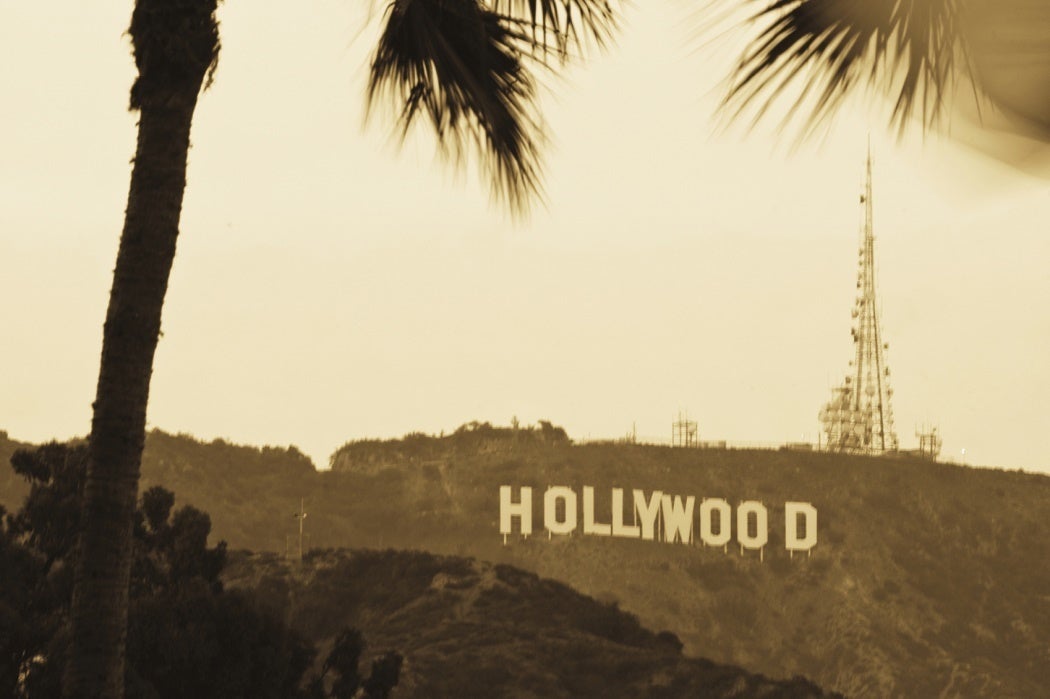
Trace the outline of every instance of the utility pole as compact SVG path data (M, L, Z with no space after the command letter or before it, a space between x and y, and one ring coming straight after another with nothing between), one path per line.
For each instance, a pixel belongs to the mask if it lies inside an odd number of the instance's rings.
M304 508L304 499L300 498L300 509L292 516L298 519L299 530L298 551L298 560L301 564L303 557L303 545L304 521L307 516L307 514Z

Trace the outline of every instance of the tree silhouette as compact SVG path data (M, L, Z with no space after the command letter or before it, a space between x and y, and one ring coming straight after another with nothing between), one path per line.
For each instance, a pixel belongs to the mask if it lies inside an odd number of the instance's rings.
M373 660L370 673L367 678L361 675L359 668L360 658L367 645L359 629L344 628L334 642L333 647L323 665L321 674L313 679L307 690L308 699L351 699L360 696L364 699L386 699L399 680L403 657L395 651L389 651ZM331 688L325 692L325 681L330 673L335 676L331 679Z
M316 654L313 645L265 610L245 591L225 592L219 579L227 557L225 541L209 549L210 517L205 513L188 505L173 510L174 494L156 485L143 493L135 524L135 545L130 590L128 664L125 674L126 697L137 699L194 697L220 699L235 697L299 698L300 682Z
M332 649L323 666L322 677L333 670L336 675L329 695L335 699L351 699L361 685L362 679L358 668L360 656L365 647L365 641L360 631L356 629L344 629L335 642Z
M300 696L300 681L316 655L314 647L241 592L224 592L218 578L226 558L226 545L207 546L210 522L206 514L188 505L174 509L175 495L159 486L145 491L135 517L129 615L129 649L125 680L128 697L271 697L281 699ZM30 482L30 491L19 511L0 522L0 697L56 697L60 692L62 662L69 652L68 620L72 594L71 570L76 554L77 517L87 463L87 446L54 443L14 453L13 468Z
M403 657L395 651L389 651L373 661L369 677L362 684L364 691L365 699L386 699L394 687L398 684Z

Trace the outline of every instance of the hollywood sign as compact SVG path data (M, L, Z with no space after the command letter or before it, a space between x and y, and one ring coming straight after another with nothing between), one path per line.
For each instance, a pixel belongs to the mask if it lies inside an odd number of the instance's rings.
M689 544L694 543L694 531L698 529L700 542L706 546L726 548L732 537L733 509L725 499L704 497L697 508L695 496L682 497L654 491L647 496L644 490L631 490L633 516L629 524L625 519L625 489L612 487L609 500L610 520L603 523L596 518L595 488L582 486L582 502L576 491L566 486L550 486L543 495L543 526L550 538L555 535L571 535L581 529L579 512L582 508L582 535L618 537ZM793 555L797 551L810 552L817 543L817 509L807 502L785 502L784 536L785 548ZM533 533L533 493L531 487L519 487L516 500L512 486L499 486L500 517L499 528L506 544L508 535L513 534L516 519L520 535L527 537ZM768 542L769 518L765 504L750 499L736 506L736 540L742 550L757 550L761 553Z

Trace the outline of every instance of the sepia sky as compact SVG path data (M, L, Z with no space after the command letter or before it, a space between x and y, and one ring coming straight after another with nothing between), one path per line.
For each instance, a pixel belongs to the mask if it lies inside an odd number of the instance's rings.
M751 131L713 119L724 81L746 35L732 32L701 46L688 2L630 9L616 47L548 82L542 107L549 126L544 203L519 223L490 201L484 183L439 161L430 136L414 138L399 152L383 118L364 126L363 77L378 27L365 23L364 3L321 0L293 8L288 2L228 0L220 8L222 52L215 84L197 107L179 244L154 371L149 416L152 427L255 444L297 445L320 465L347 439L450 430L464 422L550 419L578 439L620 437L636 425L639 436L666 439L679 408L698 421L701 439L753 442L816 441L818 411L847 371L861 209L859 199L868 133L875 157L874 203L878 281L898 433L906 449L922 423L940 426L946 459L1050 472L1050 271L1050 179L1031 160L1021 169L949 137L915 128L900 142L886 127L886 106L877 99L852 100L819 139L793 147L793 132L777 133L774 120ZM0 28L0 325L0 429L30 441L87 434L105 310L127 191L136 120L126 109L134 68L125 31L133 3L5 3Z

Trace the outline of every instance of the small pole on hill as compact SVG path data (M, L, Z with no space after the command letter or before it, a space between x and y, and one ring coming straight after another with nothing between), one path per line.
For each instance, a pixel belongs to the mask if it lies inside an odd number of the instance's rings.
M304 508L304 499L301 497L299 511L293 515L293 516L299 520L299 533L298 556L299 561L301 564L303 557L303 543L304 521L307 515Z

